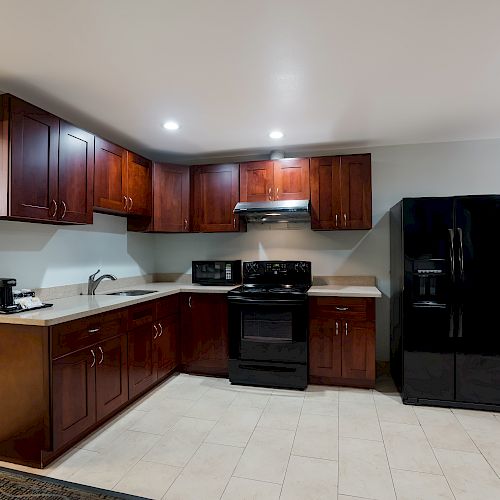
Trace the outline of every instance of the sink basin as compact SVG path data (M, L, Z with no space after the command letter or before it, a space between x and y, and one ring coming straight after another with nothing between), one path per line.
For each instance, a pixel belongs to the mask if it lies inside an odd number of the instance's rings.
M154 290L128 290L126 291L121 291L109 293L106 295L125 296L139 296L154 293L158 291Z

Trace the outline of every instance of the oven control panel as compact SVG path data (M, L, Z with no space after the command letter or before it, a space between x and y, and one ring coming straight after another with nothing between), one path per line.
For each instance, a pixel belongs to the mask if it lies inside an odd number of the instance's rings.
M311 262L307 261L252 261L243 263L243 279L244 283L269 283L292 284L311 284L312 280L311 269Z

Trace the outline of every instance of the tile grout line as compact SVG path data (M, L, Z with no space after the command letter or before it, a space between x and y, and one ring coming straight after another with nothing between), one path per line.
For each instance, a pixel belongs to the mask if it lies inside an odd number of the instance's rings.
M294 434L287 463L285 470L285 475L284 473L283 479L280 490L280 494L279 497L281 498L285 482L290 460L291 458L293 449L301 418L302 414L302 412L305 400L305 393L304 393L298 419L296 428Z
M393 488L394 496L397 500L397 494L396 490L393 476L392 471L390 464L386 445L379 415L377 406L375 402L375 397L374 399L374 404L378 422L379 428L382 438L382 442L385 452L386 459L390 475ZM373 396L373 390L372 392L372 398Z
M415 412L420 426L430 448L441 471L443 476L445 479L447 483L451 493L456 500L456 496L447 477L436 454L434 449L431 444L423 426L422 423L419 418L417 412ZM454 416L456 420L456 416L451 412Z

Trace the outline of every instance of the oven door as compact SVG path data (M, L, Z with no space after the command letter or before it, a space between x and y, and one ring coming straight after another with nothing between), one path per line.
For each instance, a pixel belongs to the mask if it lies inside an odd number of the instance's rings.
M245 361L283 362L296 363L307 363L307 349L308 315L307 297L299 300L258 300L246 298L234 299L229 298L229 336L230 358Z

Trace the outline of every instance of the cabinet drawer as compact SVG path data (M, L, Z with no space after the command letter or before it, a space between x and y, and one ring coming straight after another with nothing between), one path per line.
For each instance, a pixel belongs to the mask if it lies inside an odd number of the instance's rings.
M65 354L87 347L104 339L117 335L126 331L126 312L124 308L116 311L92 316L69 322L60 324L52 327L52 358L56 358Z
M156 319L158 320L179 313L179 294L169 296L156 300Z
M133 306L128 309L128 331L133 329L153 322L155 314L156 301L151 301L144 303Z
M359 321L369 321L374 319L374 298L338 297L310 297L311 311L311 317L322 316L335 317Z

